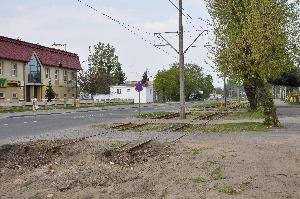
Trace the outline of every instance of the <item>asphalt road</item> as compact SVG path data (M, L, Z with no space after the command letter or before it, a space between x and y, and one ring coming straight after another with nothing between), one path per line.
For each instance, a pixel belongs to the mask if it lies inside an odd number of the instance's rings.
M137 105L130 105L126 106L118 106L106 108L102 108L90 110L83 110L79 112L65 110L63 114L45 115L41 115L20 117L16 117L4 118L0 119L0 140L8 138L12 138L16 137L38 135L51 131L60 130L77 127L103 122L116 122L119 120L128 118L130 116L138 114L138 110ZM160 111L174 111L178 110L178 104L171 103L169 104L153 104L141 105L141 112L144 113ZM26 115L33 115L31 113Z

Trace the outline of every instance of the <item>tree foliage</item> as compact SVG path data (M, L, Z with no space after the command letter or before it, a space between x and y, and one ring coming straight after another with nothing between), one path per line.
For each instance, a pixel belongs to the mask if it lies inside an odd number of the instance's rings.
M268 82L271 79L279 77L285 72L292 68L295 63L299 62L299 32L299 26L298 11L296 5L300 2L290 3L286 0L230 0L226 1L222 0L206 0L209 10L214 22L215 42L216 46L214 54L215 58L215 62L220 72L225 76L235 79L243 80L248 98L254 98L258 100L263 107L266 118L265 123L272 125L278 125L278 121L275 108L272 100ZM255 89L253 94L246 88Z
M230 76L235 76L243 80L245 76L254 78L259 77L264 80L268 80L274 77L278 77L284 72L293 66L294 62L299 54L299 48L294 48L300 43L295 41L295 37L291 38L292 35L299 35L293 26L298 13L293 10L294 5L290 5L287 1L267 0L230 0L226 1L220 0L207 0L209 9L215 23L216 47L215 60L220 71L224 74Z
M154 87L157 93L162 96L167 100L178 101L180 98L179 87L180 89L179 74L179 66L177 62L171 65L169 70L158 71L154 81ZM193 64L185 64L185 95L187 100L193 95L198 93L200 91L204 91L203 97L207 97L211 93L214 88L212 84L212 76L204 76L202 68L197 65Z
M47 102L52 102L52 99L54 99L56 94L53 89L52 86L51 81L49 81L47 87L46 88L45 95L47 99Z
M270 83L274 84L272 85L277 85L289 87L300 87L300 69L299 67L295 67L288 71L283 74L278 78L271 80Z
M219 87L215 88L216 95L217 94L223 95L224 93L223 89Z
M146 86L148 86L149 79L148 74L149 72L147 68L146 71L143 73L141 83Z
M111 85L120 84L124 83L126 79L125 74L122 69L121 65L118 60L118 56L115 53L115 48L109 44L104 44L100 42L94 46L94 52L89 55L88 60L89 67L87 71L82 71L79 75L79 80L78 82L82 91L86 93L94 95L97 94L109 94Z

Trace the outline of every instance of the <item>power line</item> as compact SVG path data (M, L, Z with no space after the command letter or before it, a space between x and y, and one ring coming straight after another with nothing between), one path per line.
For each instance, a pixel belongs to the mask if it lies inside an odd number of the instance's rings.
M188 19L188 18L193 19L188 13L182 13L183 16ZM171 0L167 0L176 8L179 12L179 10L178 6L174 4ZM185 12L184 7L182 10Z
M139 37L140 39L144 41L148 44L163 52L168 55L173 57L173 58L177 59L177 57L173 56L168 52L158 46L155 46L155 43L150 40L146 38L145 34L148 36L152 36L152 34L139 28L132 25L127 24L105 13L100 11L94 7L86 3L81 0L76 0L76 1L94 11L101 14L101 15L114 22L120 25L126 30L130 32L134 35ZM144 35L139 35L138 32L143 34Z

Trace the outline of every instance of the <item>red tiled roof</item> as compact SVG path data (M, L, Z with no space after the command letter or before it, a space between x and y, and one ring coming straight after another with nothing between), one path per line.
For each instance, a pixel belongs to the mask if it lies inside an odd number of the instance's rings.
M58 67L59 66L63 68L82 70L78 55L76 54L60 50L43 46L22 41L1 36L0 37L0 58L5 59L12 60L16 61L29 62L34 52L35 52L39 59L43 65L54 66Z

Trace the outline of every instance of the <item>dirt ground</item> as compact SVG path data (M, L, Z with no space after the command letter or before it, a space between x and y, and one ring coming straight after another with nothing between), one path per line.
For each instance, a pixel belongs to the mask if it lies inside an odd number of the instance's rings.
M0 198L77 198L81 199L96 198L165 198L169 199L178 198L268 198L272 199L283 198L300 198L300 135L291 135L286 137L272 136L264 138L230 138L221 140L168 143L150 142L142 146L133 149L124 142L112 142L97 140L88 140L68 145L72 140L58 141L40 141L10 146L0 146ZM59 146L63 143L67 145Z

